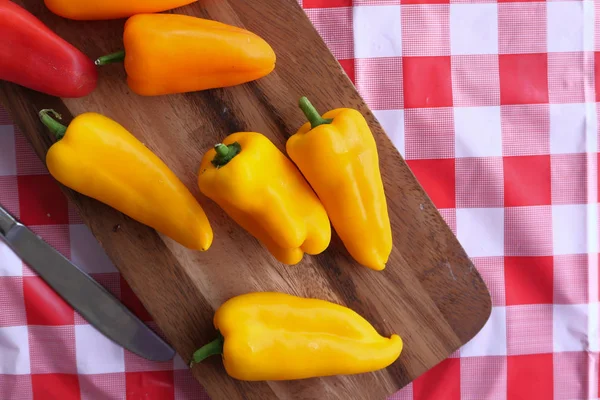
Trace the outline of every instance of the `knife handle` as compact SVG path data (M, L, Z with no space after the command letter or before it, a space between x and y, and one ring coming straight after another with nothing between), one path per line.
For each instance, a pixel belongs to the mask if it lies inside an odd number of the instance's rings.
M4 209L0 204L0 234L1 236L5 236L8 232L17 222L6 209Z

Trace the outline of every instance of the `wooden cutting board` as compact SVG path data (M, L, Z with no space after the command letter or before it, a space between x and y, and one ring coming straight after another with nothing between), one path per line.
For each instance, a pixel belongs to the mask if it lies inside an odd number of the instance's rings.
M124 125L168 164L198 198L207 213L215 232L214 246L206 253L189 251L105 205L66 189L65 193L77 205L84 220L179 354L187 361L194 350L214 338L213 311L232 296L253 291L279 291L346 304L369 320L381 334L400 333L406 346L399 360L385 370L367 374L283 382L240 382L227 376L218 356L194 368L193 372L213 399L384 399L441 361L476 334L488 319L492 303L485 284L450 230L295 0L207 0L175 11L244 27L267 39L278 55L276 70L264 79L237 87L195 93L148 98L135 95L127 87L122 64L102 67L98 89L84 99L60 100L4 82L0 83L0 98L42 159L53 141L36 117L41 108L56 108L67 122L75 115L88 111L100 112ZM251 130L263 132L283 150L286 138L305 122L296 101L306 94L321 112L338 107L357 107L368 119L377 141L393 230L394 248L386 270L378 273L355 264L334 234L330 248L320 256L306 256L301 264L292 267L278 264L260 244L229 219L220 208L199 193L195 176L203 153L231 132ZM42 21L92 58L121 49L124 20L99 22L68 21L50 13L40 0L17 0Z

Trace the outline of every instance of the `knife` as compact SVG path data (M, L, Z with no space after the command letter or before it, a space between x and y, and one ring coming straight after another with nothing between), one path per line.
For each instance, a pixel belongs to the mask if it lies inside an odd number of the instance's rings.
M0 205L0 235L12 250L36 272L52 288L85 319L93 326L115 343L144 358L154 361L168 361L174 357L175 351L164 341L131 312L117 299L86 273L73 264L29 229L15 219Z

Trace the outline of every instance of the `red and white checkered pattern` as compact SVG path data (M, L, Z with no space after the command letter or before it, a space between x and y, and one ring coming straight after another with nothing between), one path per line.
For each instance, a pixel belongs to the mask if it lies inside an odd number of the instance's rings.
M477 266L492 293L493 311L482 331L460 350L395 395L395 400L518 399L598 399L600 347L598 166L600 102L600 17L600 1L424 0L302 0L303 7L331 49ZM0 242L0 399L207 399L181 360L151 364L112 344L74 312ZM93 238L4 111L0 107L0 202L59 250L89 272L147 322L151 318Z

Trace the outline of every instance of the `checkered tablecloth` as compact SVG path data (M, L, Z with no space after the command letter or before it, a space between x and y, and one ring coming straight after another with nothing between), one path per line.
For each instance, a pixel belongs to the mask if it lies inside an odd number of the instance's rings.
M472 341L393 397L397 400L518 399L590 399L599 398L598 127L600 84L600 17L600 1L523 2L483 0L303 0L305 10L473 260L492 292L493 310L487 325ZM59 399L134 399L187 400L208 398L180 359L166 363L149 363L112 344L75 313L0 242L0 400ZM32 229L90 273L146 321L151 319L94 239L6 113L0 109L0 202Z

